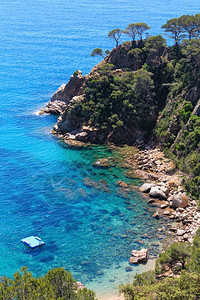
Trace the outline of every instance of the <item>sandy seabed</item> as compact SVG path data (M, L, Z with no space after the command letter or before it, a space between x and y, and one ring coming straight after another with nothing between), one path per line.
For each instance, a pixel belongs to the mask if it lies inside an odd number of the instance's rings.
M137 273L142 273L149 270L153 270L155 266L155 259L149 259L147 263L144 265L142 264L134 266L136 267L134 271L126 273L126 276L123 281L122 274L119 274L119 276L115 290L107 290L105 285L105 289L101 289L102 285L100 283L99 286L98 291L96 291L96 296L98 300L124 300L124 299L123 295L119 295L118 288L119 284L121 283L125 284L129 282L130 283L134 282L133 281L134 275ZM112 270L107 271L111 274Z

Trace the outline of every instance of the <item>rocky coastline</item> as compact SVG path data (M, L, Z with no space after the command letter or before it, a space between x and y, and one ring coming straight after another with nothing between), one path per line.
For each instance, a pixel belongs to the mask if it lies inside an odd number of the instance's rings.
M135 154L127 155L123 164L128 169L129 176L131 172L136 177L147 180L138 190L147 197L148 204L158 207L154 216L158 221L160 217L168 218L171 225L169 231L175 241L192 243L195 234L200 225L200 213L198 209L196 201L190 199L184 190L183 186L184 176L181 172L175 172L175 167L172 161L166 158L163 152L158 148L152 147L144 144L143 139L138 139L136 145L140 147L135 151ZM45 109L40 110L40 114L53 114L58 115L58 120L51 132L69 146L74 147L82 147L90 143L97 142L101 143L103 139L96 130L82 124L77 124L77 119L74 123L65 116L67 107L74 101L83 100L84 96L84 85L87 78L99 68L98 65L94 67L89 75L83 76L81 71L76 71L71 77L67 84L61 85L52 97ZM103 158L103 164L97 160L96 167L107 167L108 161ZM100 65L106 62L103 61Z
M125 163L125 166L129 168L128 174L137 176L146 180L146 182L138 190L145 195L149 204L157 207L154 217L158 219L161 217L169 218L170 226L169 231L173 237L174 241L184 242L188 242L192 243L195 234L200 225L200 213L198 209L196 201L192 200L186 193L183 186L184 174L180 172L176 172L173 162L166 158L163 152L160 149L156 148L152 149L141 150L137 149L133 155L127 155Z
M167 234L172 236L172 241L184 242L188 242L192 243L195 234L200 225L200 212L198 209L196 201L192 200L186 193L183 186L185 174L177 171L173 162L166 158L163 152L158 147L158 143L153 139L149 139L149 144L145 143L144 133L138 128L132 128L121 132L119 128L110 132L103 132L87 124L80 118L70 113L70 108L73 107L73 103L78 103L83 101L85 96L84 92L86 81L96 74L97 78L99 70L104 64L109 63L114 64L116 68L114 72L118 75L122 73L123 68L127 67L130 61L125 55L122 59L118 56L122 54L124 48L117 48L113 49L110 55L99 64L93 68L89 74L85 76L78 70L74 72L67 84L61 85L52 97L45 109L41 110L40 114L53 114L58 115L58 120L51 132L69 146L74 147L84 147L87 143L106 144L110 144L112 149L112 143L113 139L123 145L130 139L130 145L135 145L137 148L134 153L130 151L129 155L125 155L123 164L128 170L126 175L139 178L147 181L138 189L146 198L149 205L156 207L156 211L154 217L159 221L160 218L167 218L169 225ZM153 65L158 62L154 58L162 57L159 66L162 66L167 58L166 48L163 48L161 56L157 53L148 64ZM107 168L109 163L108 159L100 159L94 163L95 167ZM140 252L133 249L132 257L130 259L131 264L140 262ZM145 256L141 261L146 261L148 253L147 249L143 249L145 252ZM131 66L131 70L136 70L142 66L135 65ZM129 187L123 182L117 183L124 188ZM126 65L121 65L122 61ZM121 152L123 153L123 146Z

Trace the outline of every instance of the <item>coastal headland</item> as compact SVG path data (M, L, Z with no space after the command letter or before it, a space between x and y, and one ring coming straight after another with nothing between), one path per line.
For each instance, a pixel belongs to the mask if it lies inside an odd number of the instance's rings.
M46 113L58 115L58 120L51 132L69 146L74 147L83 147L89 143L104 144L120 152L124 159L122 164L127 170L127 177L144 179L145 183L139 187L133 187L145 196L149 205L157 208L154 216L158 221L162 218L168 219L168 225L164 232L171 237L170 242L187 242L192 243L195 235L200 225L199 198L199 150L200 99L199 79L200 67L198 58L199 50L199 39L194 39L169 47L160 35L143 40L126 42L116 47L105 57L103 61L94 67L88 75L83 76L81 71L77 70L73 74L67 84L62 84L52 97L45 109L41 110L40 114ZM96 167L107 168L110 161L106 158L95 161ZM174 272L170 269L161 275L165 277L172 277ZM129 188L126 182L121 181L117 183L125 189Z

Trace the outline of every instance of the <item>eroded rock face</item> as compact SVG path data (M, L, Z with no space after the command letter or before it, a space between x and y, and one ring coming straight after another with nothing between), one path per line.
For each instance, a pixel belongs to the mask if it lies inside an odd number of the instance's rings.
M55 126L54 125L54 130L59 132L64 133L75 131L78 129L79 129L79 133L82 126L82 121L77 118L71 117L69 117L67 109L59 116L59 117ZM82 101L84 98L83 94L79 96L74 96L70 101L68 104L69 108L74 101ZM78 133L77 131L76 133Z
M70 79L67 84L62 84L54 94L44 110L45 113L57 114L61 114L65 109L70 101L74 96L82 95L83 93L83 88L85 81L86 77L82 75L82 71L77 71L77 73L71 76Z
M188 92L188 93L186 97L186 101L190 101L194 107L196 105L198 100L199 100L200 94L200 89L199 91L198 87L195 87L191 88Z
M52 102L50 101L46 106L46 108L42 111L45 113L53 114L58 115L60 115L65 109L67 105L66 106L66 102L60 100L56 100Z
M129 262L129 263L133 264L137 264L141 262L146 262L148 257L148 250L143 248L144 249L139 250L141 251L133 250L132 253L132 257L130 257Z

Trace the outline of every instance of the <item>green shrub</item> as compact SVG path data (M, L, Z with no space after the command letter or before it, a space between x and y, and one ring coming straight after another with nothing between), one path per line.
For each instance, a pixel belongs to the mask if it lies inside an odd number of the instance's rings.
M74 71L73 76L77 76L79 74L79 70L75 70L77 71Z
M25 266L19 270L21 271L14 274L14 280L4 277L3 282L0 283L0 299L8 299L12 300L17 299L24 299L33 300L37 299L46 300L55 300L59 299L66 300L96 300L94 292L90 291L85 288L82 290L78 290L76 282L72 277L71 273L68 272L62 268L53 269L48 271L44 277L34 278Z

